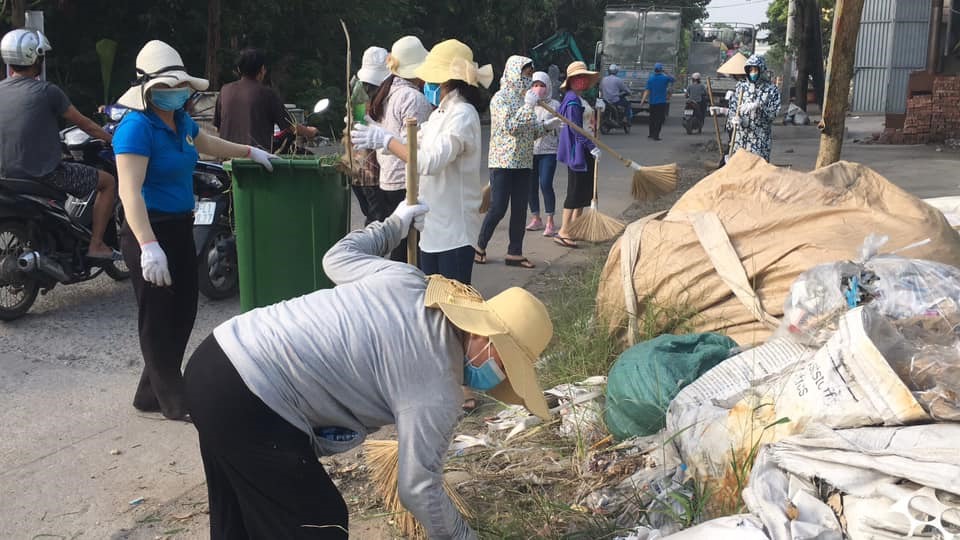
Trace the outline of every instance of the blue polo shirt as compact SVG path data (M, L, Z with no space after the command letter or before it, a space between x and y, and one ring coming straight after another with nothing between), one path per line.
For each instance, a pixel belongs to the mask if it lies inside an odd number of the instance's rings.
M174 115L177 132L172 131L153 111L131 111L126 114L114 133L113 144L115 154L134 154L149 157L142 193L148 210L169 213L184 213L194 211L194 199L192 174L199 157L193 141L199 132L199 126L182 110L177 110Z
M646 88L649 92L649 103L652 105L664 104L668 102L668 86L676 79L663 73L653 73L648 77Z

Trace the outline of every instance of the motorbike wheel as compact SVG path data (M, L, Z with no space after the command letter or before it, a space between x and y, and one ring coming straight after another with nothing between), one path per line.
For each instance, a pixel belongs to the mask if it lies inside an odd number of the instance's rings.
M683 126L684 127L687 134L690 135L692 134L694 129L693 122L692 120L688 120L686 117L682 122Z
M610 133L610 128L607 122L601 122L600 127L600 133L606 135Z
M631 122L625 119L622 124L622 127L625 134L629 134L631 129Z
M123 281L129 279L131 273L124 260L112 262L111 264L103 266L104 272L115 281ZM114 222L112 226L112 230L107 233L111 235L115 238L114 242L107 242L112 248L120 250L120 231L124 223L124 213L121 205L117 204L115 208L114 218Z
M0 320L11 321L23 316L32 306L35 301L39 291L39 280L34 276L22 273L18 270L17 261L21 254L31 250L30 242L26 228L22 224L13 222L0 223Z
M239 288L238 270L235 253L219 253L217 246L219 242L231 237L231 231L224 229L212 235L207 241L200 253L198 264L198 279L200 292L210 300L222 300L235 296ZM217 275L213 277L214 266L219 260Z

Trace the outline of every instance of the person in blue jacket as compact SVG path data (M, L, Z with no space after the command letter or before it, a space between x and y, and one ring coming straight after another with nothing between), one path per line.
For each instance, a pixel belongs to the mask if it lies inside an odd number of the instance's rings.
M649 97L650 109L649 138L657 141L661 140L660 133L665 120L669 102L669 88L675 81L674 77L665 73L663 64L658 62L654 66L654 72L648 79L645 91L641 99L641 106Z
M164 42L154 40L146 44L136 58L138 81L118 100L119 104L132 110L124 116L114 135L113 144L117 160L119 190L126 221L121 232L121 251L129 269L138 307L138 328L144 367L132 404L140 411L160 412L168 419L189 420L184 393L181 365L197 312L198 288L197 260L192 231L194 218L193 170L201 152L220 157L249 157L271 170L271 154L253 147L228 142L203 132L183 109L193 92L207 89L208 81L188 75L178 52Z

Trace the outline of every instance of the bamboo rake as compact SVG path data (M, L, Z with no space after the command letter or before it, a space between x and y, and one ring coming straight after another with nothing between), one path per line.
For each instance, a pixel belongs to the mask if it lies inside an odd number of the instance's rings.
M408 157L406 165L406 201L408 205L414 205L418 203L419 181L418 177L417 156L417 119L411 117L404 120L405 129L406 129ZM407 263L418 267L418 232L415 227L411 227L407 239Z

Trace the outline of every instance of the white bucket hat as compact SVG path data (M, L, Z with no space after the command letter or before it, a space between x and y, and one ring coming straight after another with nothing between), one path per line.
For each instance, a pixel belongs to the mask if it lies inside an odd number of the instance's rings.
M205 91L210 84L207 80L191 76L186 71L181 57L178 52L169 45L159 40L154 40L147 43L138 54L136 60L136 67L137 79L133 82L133 86L116 102L125 107L142 111L146 109L146 95L150 88L161 83L174 87L186 81L196 91Z
M363 82L377 86L380 86L382 83L390 74L387 64L388 51L381 47L372 46L366 49L363 54L361 67L357 73L357 77Z
M391 72L397 76L406 79L411 79L416 78L415 73L417 69L426 59L428 52L424 47L420 39L414 36L404 36L396 41L393 45L387 59L387 64Z

